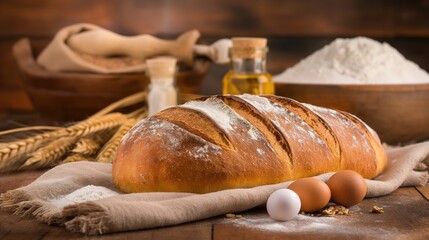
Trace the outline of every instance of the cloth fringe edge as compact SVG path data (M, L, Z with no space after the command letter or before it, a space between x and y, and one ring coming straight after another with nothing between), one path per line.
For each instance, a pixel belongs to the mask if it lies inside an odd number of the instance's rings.
M67 229L73 232L83 233L87 235L101 235L112 231L111 226L110 228L112 222L109 216L105 211L100 205L94 203L88 202L89 203L84 203L66 206L63 210L63 215L67 218L72 218L64 224Z
M42 200L33 199L30 195L26 193L22 190L12 190L7 192L0 195L0 209L6 211L12 212L12 214L23 217L28 216L34 216L38 220L46 223L50 225L57 224L62 224L64 221L57 213L53 208L45 205Z
M12 190L1 194L0 197L0 209L6 211L14 212L18 209L20 201L21 202L30 201L33 199L27 194L21 190ZM23 211L18 211L21 212Z

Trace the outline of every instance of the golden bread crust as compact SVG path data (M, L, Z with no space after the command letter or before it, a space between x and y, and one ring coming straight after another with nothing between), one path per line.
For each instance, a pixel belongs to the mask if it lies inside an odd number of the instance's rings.
M143 119L130 130L121 142L113 166L113 179L116 186L124 192L142 192L165 191L203 193L233 188L243 188L276 183L338 170L347 169L355 170L366 178L372 178L381 173L387 162L385 153L378 138L373 131L357 118L350 114L300 103L284 97L272 96L240 95L236 96L216 96L193 101L180 106L167 109L149 118Z

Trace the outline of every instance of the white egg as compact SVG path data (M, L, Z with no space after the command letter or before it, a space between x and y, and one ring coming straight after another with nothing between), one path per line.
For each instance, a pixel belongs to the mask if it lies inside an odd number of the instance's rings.
M301 202L299 197L294 191L287 189L279 189L272 193L269 198L267 202L267 210L271 218L282 221L286 221L291 219L295 217L299 213L301 206Z

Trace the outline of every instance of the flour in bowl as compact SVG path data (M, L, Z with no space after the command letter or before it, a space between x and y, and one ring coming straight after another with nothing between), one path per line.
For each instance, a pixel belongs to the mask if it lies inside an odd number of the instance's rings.
M274 77L274 82L313 84L410 84L429 83L429 74L414 63L408 60L394 48L387 43L381 43L372 39L364 37L355 37L357 38L345 39L339 38L302 60L297 64Z

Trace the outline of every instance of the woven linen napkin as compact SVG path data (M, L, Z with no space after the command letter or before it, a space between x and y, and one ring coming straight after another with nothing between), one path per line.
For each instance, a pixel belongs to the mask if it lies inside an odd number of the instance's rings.
M178 224L207 218L232 212L241 212L265 204L270 194L280 188L285 188L292 182L287 182L244 189L233 189L203 194L181 193L165 193L161 192L125 194L117 192L112 181L111 172L111 163L78 162L60 165L48 171L32 183L24 187L9 191L0 196L0 208L22 215L33 215L39 220L52 224L62 225L72 231L93 235L166 226ZM387 149L388 161L388 166L382 174L373 180L367 180L368 191L366 197L375 197L388 194L401 186L416 186L425 185L428 180L428 173L425 166L429 163L429 141L404 147ZM113 196L93 201L85 202L59 207L52 204L52 200L73 192L88 185L94 185L108 188L116 192ZM316 176L326 182L333 172Z
M107 74L129 73L144 72L145 68L145 64L144 63L111 68L105 66L97 65L90 61L86 60L70 48L66 41L72 36L87 31L102 29L102 28L96 25L85 23L81 23L64 27L58 31L53 39L45 49L40 54L37 59L37 63L46 69L51 71L74 72L89 72ZM180 41L176 41L176 45L175 49L180 49L175 57L179 59L193 59L193 48L200 35L199 31L191 30L179 36ZM110 44L108 39L103 39L103 44L107 46ZM165 55L164 51L157 54L161 55ZM188 60L187 64L191 64ZM149 48L152 46L146 46Z

